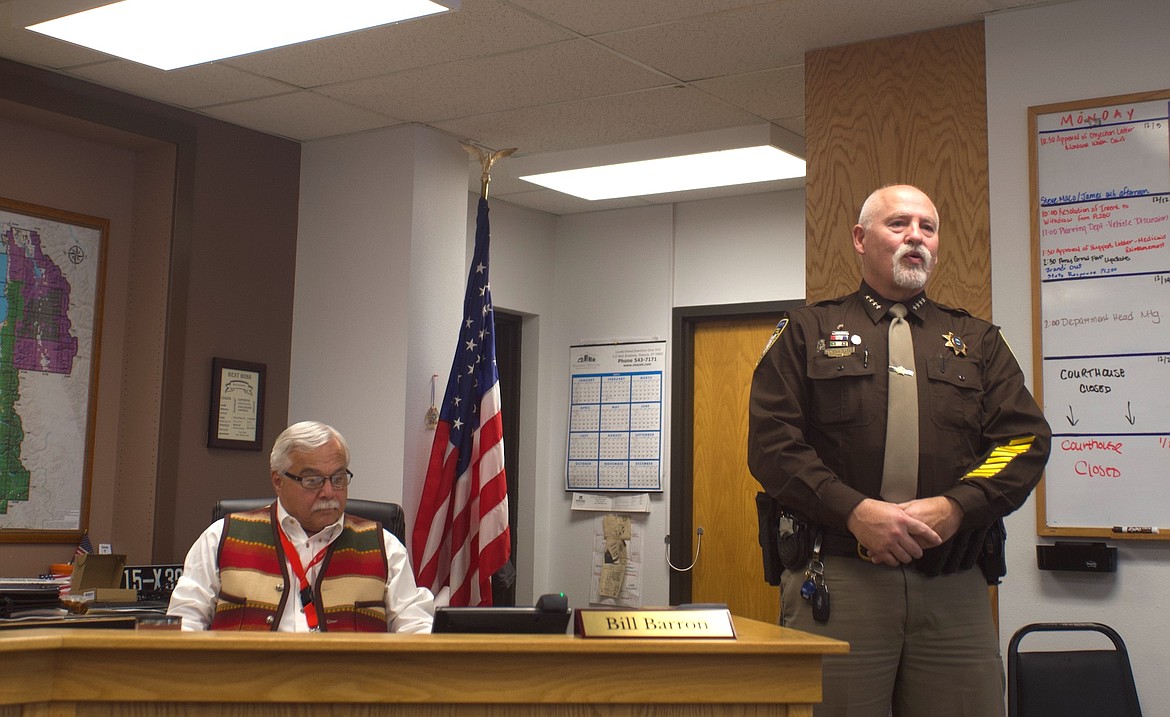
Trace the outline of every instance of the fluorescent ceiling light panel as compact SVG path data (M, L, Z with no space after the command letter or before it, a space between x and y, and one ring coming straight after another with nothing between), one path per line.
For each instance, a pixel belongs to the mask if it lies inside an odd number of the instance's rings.
M30 30L164 70L168 70L363 29L446 11L450 7L428 0L124 0L29 26ZM447 0L447 5L457 6L459 2Z
M519 177L524 180L564 193L590 200L647 195L801 177L805 174L805 160L770 145L763 145L593 167L552 172Z

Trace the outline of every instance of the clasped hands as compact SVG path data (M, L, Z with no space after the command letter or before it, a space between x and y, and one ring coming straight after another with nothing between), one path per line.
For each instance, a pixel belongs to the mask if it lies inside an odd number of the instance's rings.
M893 566L907 563L922 556L925 549L940 545L956 533L961 524L963 512L957 502L945 496L935 496L896 504L868 498L859 503L848 516L847 527L861 545L865 546L873 562Z

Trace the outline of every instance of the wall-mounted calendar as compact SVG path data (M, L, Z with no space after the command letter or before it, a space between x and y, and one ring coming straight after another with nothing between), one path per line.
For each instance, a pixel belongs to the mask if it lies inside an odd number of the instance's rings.
M664 370L666 363L666 341L646 341L640 342L581 345L570 347L570 393L567 450L566 490L609 491L662 491L662 479Z

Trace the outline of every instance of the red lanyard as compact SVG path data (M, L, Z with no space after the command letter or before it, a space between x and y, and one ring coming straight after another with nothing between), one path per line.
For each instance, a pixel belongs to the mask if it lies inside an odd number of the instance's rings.
M306 567L302 567L299 554L286 534L278 520L277 528L285 553L298 579L301 600L305 616L310 630L315 632L318 628L318 621L312 588L307 580L307 571L319 563L325 556L328 546L324 547L317 553Z

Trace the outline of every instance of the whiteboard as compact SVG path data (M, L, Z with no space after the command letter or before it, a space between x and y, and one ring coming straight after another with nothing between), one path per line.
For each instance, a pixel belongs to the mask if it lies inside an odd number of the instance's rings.
M1117 536L1114 526L1159 528L1156 538L1170 537L1170 243L1170 91L1030 108L1032 243L1038 300L1034 302L1037 338L1037 395L1053 431L1052 453L1038 499L1038 532L1049 535Z

